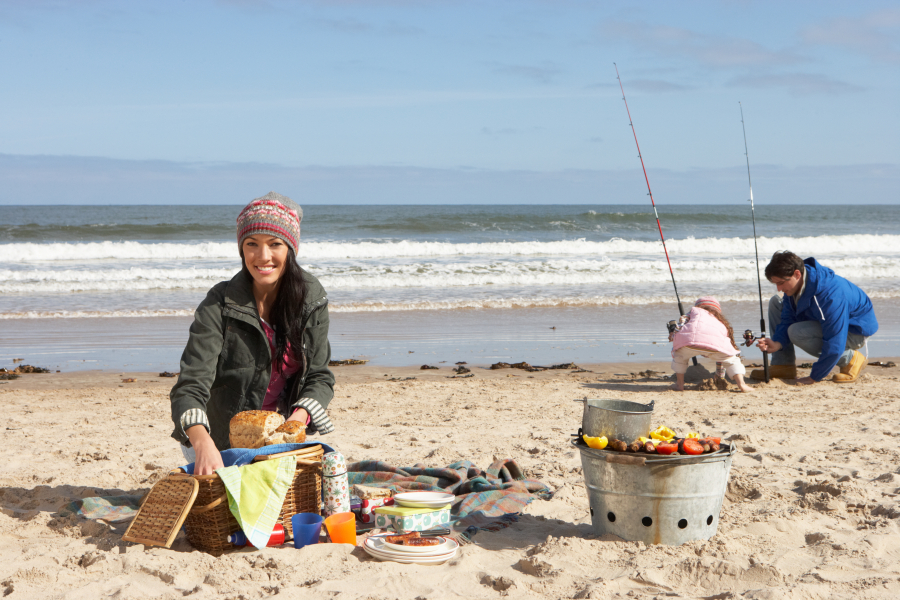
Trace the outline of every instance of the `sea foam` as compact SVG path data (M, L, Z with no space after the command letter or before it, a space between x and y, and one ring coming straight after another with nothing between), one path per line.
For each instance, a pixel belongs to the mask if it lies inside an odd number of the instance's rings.
M388 242L301 242L298 254L304 263L318 260L472 256L478 255L503 257L572 255L593 256L630 254L637 255L662 255L662 247L659 241L648 242L615 238L607 241L589 241L584 239L544 242L539 241L467 243L431 242L405 240ZM116 242L105 241L82 243L22 243L0 244L0 263L10 263L90 261L237 259L237 244L232 242L178 243L142 243L131 241ZM758 241L761 259L778 250L789 249L803 256L830 256L880 254L900 254L900 235L864 235L801 237L760 237ZM712 255L721 256L753 254L753 240L749 238L710 238L667 239L669 253L671 257Z

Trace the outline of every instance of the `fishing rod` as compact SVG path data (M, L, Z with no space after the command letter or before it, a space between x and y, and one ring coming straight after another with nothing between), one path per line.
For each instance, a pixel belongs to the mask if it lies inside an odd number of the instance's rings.
M757 238L755 223L755 211L752 188L752 183L750 173L749 155L748 151L745 126L741 102L739 101L743 134L745 146L745 155L747 164L748 178L748 182L750 193L749 201L751 205L751 211L753 226L754 244L756 259L756 269L758 282L760 313L760 327L761 329L760 338L766 338L766 325L763 307L763 300L761 286L761 279L759 269L759 260ZM763 351L763 362L765 383L769 383L769 373L768 356L767 352ZM752 332L750 336L748 341L752 341ZM747 337L745 332L745 339Z
M616 72L629 120L629 124L633 133L646 184L656 220L661 240L666 257L675 293L680 316L684 316L685 312L682 305L675 280L673 271L668 253L657 210L652 194L651 188L637 138L636 133L627 103L623 87L616 63L614 62ZM698 362L696 357L693 357L693 364L696 366Z
M616 63L614 63L619 83L629 120L629 124L632 129L637 149L649 195L658 227L660 237L666 257L679 309L680 315L685 315L684 311L677 288L672 268L660 222L650 186L646 170L635 131L622 84L617 67Z

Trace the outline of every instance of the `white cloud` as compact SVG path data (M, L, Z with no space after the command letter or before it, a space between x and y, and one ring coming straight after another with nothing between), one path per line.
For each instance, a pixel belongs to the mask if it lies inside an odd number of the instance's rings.
M643 92L654 93L679 92L692 90L692 86L677 84L661 80L641 79L627 81L629 89L633 88Z
M493 73L528 79L543 84L551 83L554 78L561 73L561 69L555 65L547 64L543 66L529 65L518 65L496 64L493 68Z
M595 203L647 203L641 169L494 170L475 168L424 168L412 166L363 165L340 167L294 167L257 163L191 163L168 161L131 161L93 157L0 155L0 205L39 204L241 204L258 195L260 189L300 190L303 204L425 204L498 203L545 204L563 201L572 204ZM886 164L810 166L791 168L757 163L754 167L754 189L763 204L845 203L891 203L900 180L900 165ZM747 187L744 165L726 168L680 170L652 169L654 195L668 204L719 203L728 198L743 198Z
M752 40L728 36L709 35L686 29L668 26L652 25L641 22L610 21L604 23L601 28L602 35L609 38L631 42L639 49L648 50L664 58L680 57L692 59L702 66L709 68L725 69L739 67L784 66L808 62L806 58L790 50L771 50Z
M783 88L793 95L828 94L832 95L836 94L853 93L863 91L861 87L834 79L822 74L810 73L786 73L784 74L739 76L730 80L727 85L731 87L762 88Z
M870 13L858 18L846 17L836 18L808 27L801 32L801 39L808 44L838 47L859 53L881 62L896 63L900 62L900 9L888 9Z

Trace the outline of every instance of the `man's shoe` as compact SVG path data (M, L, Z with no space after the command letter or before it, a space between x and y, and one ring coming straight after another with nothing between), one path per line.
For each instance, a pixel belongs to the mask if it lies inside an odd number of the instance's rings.
M832 381L836 383L848 383L855 382L866 364L866 357L857 351L853 351L853 354L849 363L840 369L840 373L834 375Z
M797 379L797 367L794 365L769 365L769 378L790 379ZM765 381L765 376L764 369L755 369L750 374L750 378L759 381Z

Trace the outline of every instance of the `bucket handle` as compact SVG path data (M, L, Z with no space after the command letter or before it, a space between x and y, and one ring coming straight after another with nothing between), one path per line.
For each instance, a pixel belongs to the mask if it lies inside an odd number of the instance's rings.
M644 466L646 463L646 457L632 456L621 454L607 454L605 459L607 463L611 463L627 465Z
M652 399L649 405L646 405L650 410L652 412L655 406L655 399ZM587 403L585 402L589 399L586 397L582 398L578 398L572 400L574 401Z

